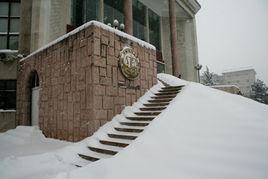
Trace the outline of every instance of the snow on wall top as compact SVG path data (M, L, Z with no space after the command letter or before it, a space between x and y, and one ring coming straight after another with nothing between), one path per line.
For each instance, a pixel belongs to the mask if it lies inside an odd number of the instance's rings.
M90 21L86 23L77 28L70 32L58 38L42 47L38 49L24 58L20 60L20 62L24 61L27 58L34 55L43 50L63 40L64 39L68 38L68 37L73 35L93 25L114 33L119 36L123 37L135 42L144 47L147 48L151 49L156 50L155 46L137 38L119 30L102 23L97 21Z
M253 70L255 72L254 68L251 66L247 67L244 67L233 69L224 70L222 73L222 74L227 73L231 73L241 71Z
M18 51L19 50L15 50L5 49L0 49L0 53L17 53Z

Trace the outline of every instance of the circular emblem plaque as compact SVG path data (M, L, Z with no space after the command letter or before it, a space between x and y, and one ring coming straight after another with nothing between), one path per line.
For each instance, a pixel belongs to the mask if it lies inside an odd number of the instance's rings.
M125 77L131 80L133 80L139 75L140 69L140 63L139 59L135 56L135 54L132 49L131 47L124 47L120 52L119 60L119 64L122 72Z

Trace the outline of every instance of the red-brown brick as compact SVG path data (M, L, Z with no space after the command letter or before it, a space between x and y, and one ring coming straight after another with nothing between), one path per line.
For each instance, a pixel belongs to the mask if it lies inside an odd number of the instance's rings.
M135 42L130 43L125 40L113 32L108 31L92 25L41 51L27 58L23 61L19 63L18 72L17 89L17 124L22 125L29 125L31 116L30 113L30 98L31 92L29 84L30 76L31 72L35 70L39 74L40 84L39 117L39 127L47 137L51 137L71 141L78 141L94 133L98 128L117 114L119 114L126 105L131 105L153 85L156 83L156 62L155 51L141 46ZM140 75L133 81L126 79L122 74L118 65L118 59L120 50L127 44L131 44L141 62L141 66Z

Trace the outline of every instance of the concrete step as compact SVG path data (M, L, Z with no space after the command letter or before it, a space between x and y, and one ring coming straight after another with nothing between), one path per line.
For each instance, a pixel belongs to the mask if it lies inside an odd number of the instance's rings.
M176 92L177 93L181 90L179 89L165 89L163 90L164 89L160 90L159 89L158 93L175 93Z
M176 97L176 95L166 95L164 96L153 96L150 98L155 99L172 99Z
M129 144L117 142L104 140L102 140L98 141L102 144L107 145L118 147L123 147L123 148L129 145Z
M148 116L144 117L138 116L137 117L135 116L133 117L127 117L125 118L133 121L151 121L156 117L146 117Z
M180 86L169 86L163 87L160 89L180 89L185 86L182 85Z
M129 132L132 133L130 132L137 133L143 132L143 129L131 128L122 128L117 127L113 128L117 131L122 132Z
M93 157L86 155L82 154L78 154L80 157L84 159L89 161L94 162L100 159L98 158Z
M148 100L148 102L153 103L160 103L171 102L169 101L173 100L173 98L171 99L158 99Z
M157 107L155 106L159 107L163 107L169 105L169 102L163 102L161 103L147 103L143 104L144 106L149 107Z
M169 92L170 91L166 92L159 92L154 94L157 96L166 96L173 95L177 95L179 91Z
M160 111L149 111L145 112L135 112L133 113L139 116L156 116L160 114L162 112Z
M161 111L167 108L165 107L147 107L145 108L140 108L141 111Z
M182 89L183 85L182 87L169 87L163 88L157 92L178 92Z
M136 136L125 135L113 134L109 134L107 135L111 138L122 139L130 140L134 140L138 137Z
M103 154L112 155L118 154L117 153L117 151L116 151L105 149L94 147L89 146L88 148L92 151Z
M107 158L118 153L121 149L127 146L134 140L137 138L139 133L143 132L143 128L150 124L148 123L151 121L164 110L171 100L172 100L176 97L177 93L181 90L182 86L168 86L162 88L145 104L142 104L145 106L140 108L140 111L133 113L138 116L130 116L126 117L123 121L119 122L120 126L114 128L113 132L109 133L96 144L96 146L92 145L87 147L91 150L88 150L87 154L78 154L81 158L86 160L80 160L80 162L89 162L87 161L93 162L98 160L102 158ZM85 165L77 165L77 167L83 166Z
M131 122L120 122L121 125L128 126L136 126L145 127L145 126L149 125L149 123L145 123Z

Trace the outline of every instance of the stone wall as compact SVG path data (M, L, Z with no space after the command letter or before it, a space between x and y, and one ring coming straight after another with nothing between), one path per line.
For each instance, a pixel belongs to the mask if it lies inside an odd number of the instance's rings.
M16 128L15 127L15 119L16 111L14 110L0 110L0 132L4 132L8 130Z
M93 134L99 127L121 112L124 106L132 104L152 86L157 81L156 76L156 63L155 50L141 46L141 44L118 35L123 33L116 30L107 31L102 27L93 24L85 28L38 52L28 57L20 62L18 70L17 93L17 112L16 116L18 125L31 125L31 75L33 71L37 72L40 82L39 117L39 127L47 137L62 139L72 141L78 141ZM140 75L133 81L126 79L122 74L118 65L118 59L120 50L127 44L132 47L140 60L141 64Z

